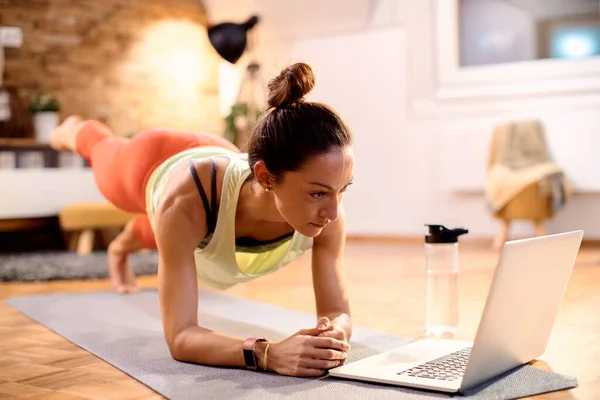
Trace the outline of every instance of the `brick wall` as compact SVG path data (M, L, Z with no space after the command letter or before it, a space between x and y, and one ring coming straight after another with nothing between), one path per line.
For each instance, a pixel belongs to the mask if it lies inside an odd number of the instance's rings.
M206 34L206 16L199 0L0 0L0 25L22 27L24 43L20 49L6 48L5 84L16 89L23 102L27 103L33 94L40 91L52 91L62 103L61 120L68 115L77 114L85 118L105 120L119 135L128 135L143 129L157 126L222 133L223 125L219 112L218 89L218 55L211 47Z

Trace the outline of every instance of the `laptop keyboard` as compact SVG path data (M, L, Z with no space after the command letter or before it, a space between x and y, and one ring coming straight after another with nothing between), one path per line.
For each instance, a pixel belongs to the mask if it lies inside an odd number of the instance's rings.
M423 378L451 381L461 378L463 376L467 363L471 348L468 347L439 358L419 365L404 371L397 373L400 375Z

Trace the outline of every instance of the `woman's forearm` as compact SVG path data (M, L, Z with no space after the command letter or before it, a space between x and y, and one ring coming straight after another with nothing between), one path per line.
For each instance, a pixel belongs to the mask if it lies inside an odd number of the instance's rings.
M179 361L206 365L228 367L246 367L243 355L243 345L245 339L239 338L216 332L197 326L192 326L178 333L170 346L172 357ZM254 348L258 369L264 369L264 355L266 346L266 342L257 342Z
M176 360L206 365L229 367L244 367L243 346L244 339L239 338L216 332L197 326L190 326L177 334L169 345L171 354Z

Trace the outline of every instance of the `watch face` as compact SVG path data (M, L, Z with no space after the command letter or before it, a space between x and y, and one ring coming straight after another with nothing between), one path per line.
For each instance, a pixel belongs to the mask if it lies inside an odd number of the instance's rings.
M244 350L243 353L246 366L249 367L253 368L257 365L255 365L254 355L252 350Z
M245 340L243 344L243 354L246 366L250 369L257 369L257 363L256 358L254 352L254 347L257 341L266 341L266 339L262 337L250 337Z

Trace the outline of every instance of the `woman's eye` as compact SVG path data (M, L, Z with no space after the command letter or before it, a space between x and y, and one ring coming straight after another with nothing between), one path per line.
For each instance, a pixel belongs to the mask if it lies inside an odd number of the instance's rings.
M316 199L319 199L323 197L326 193L324 192L313 192L315 193L311 193L311 196Z

